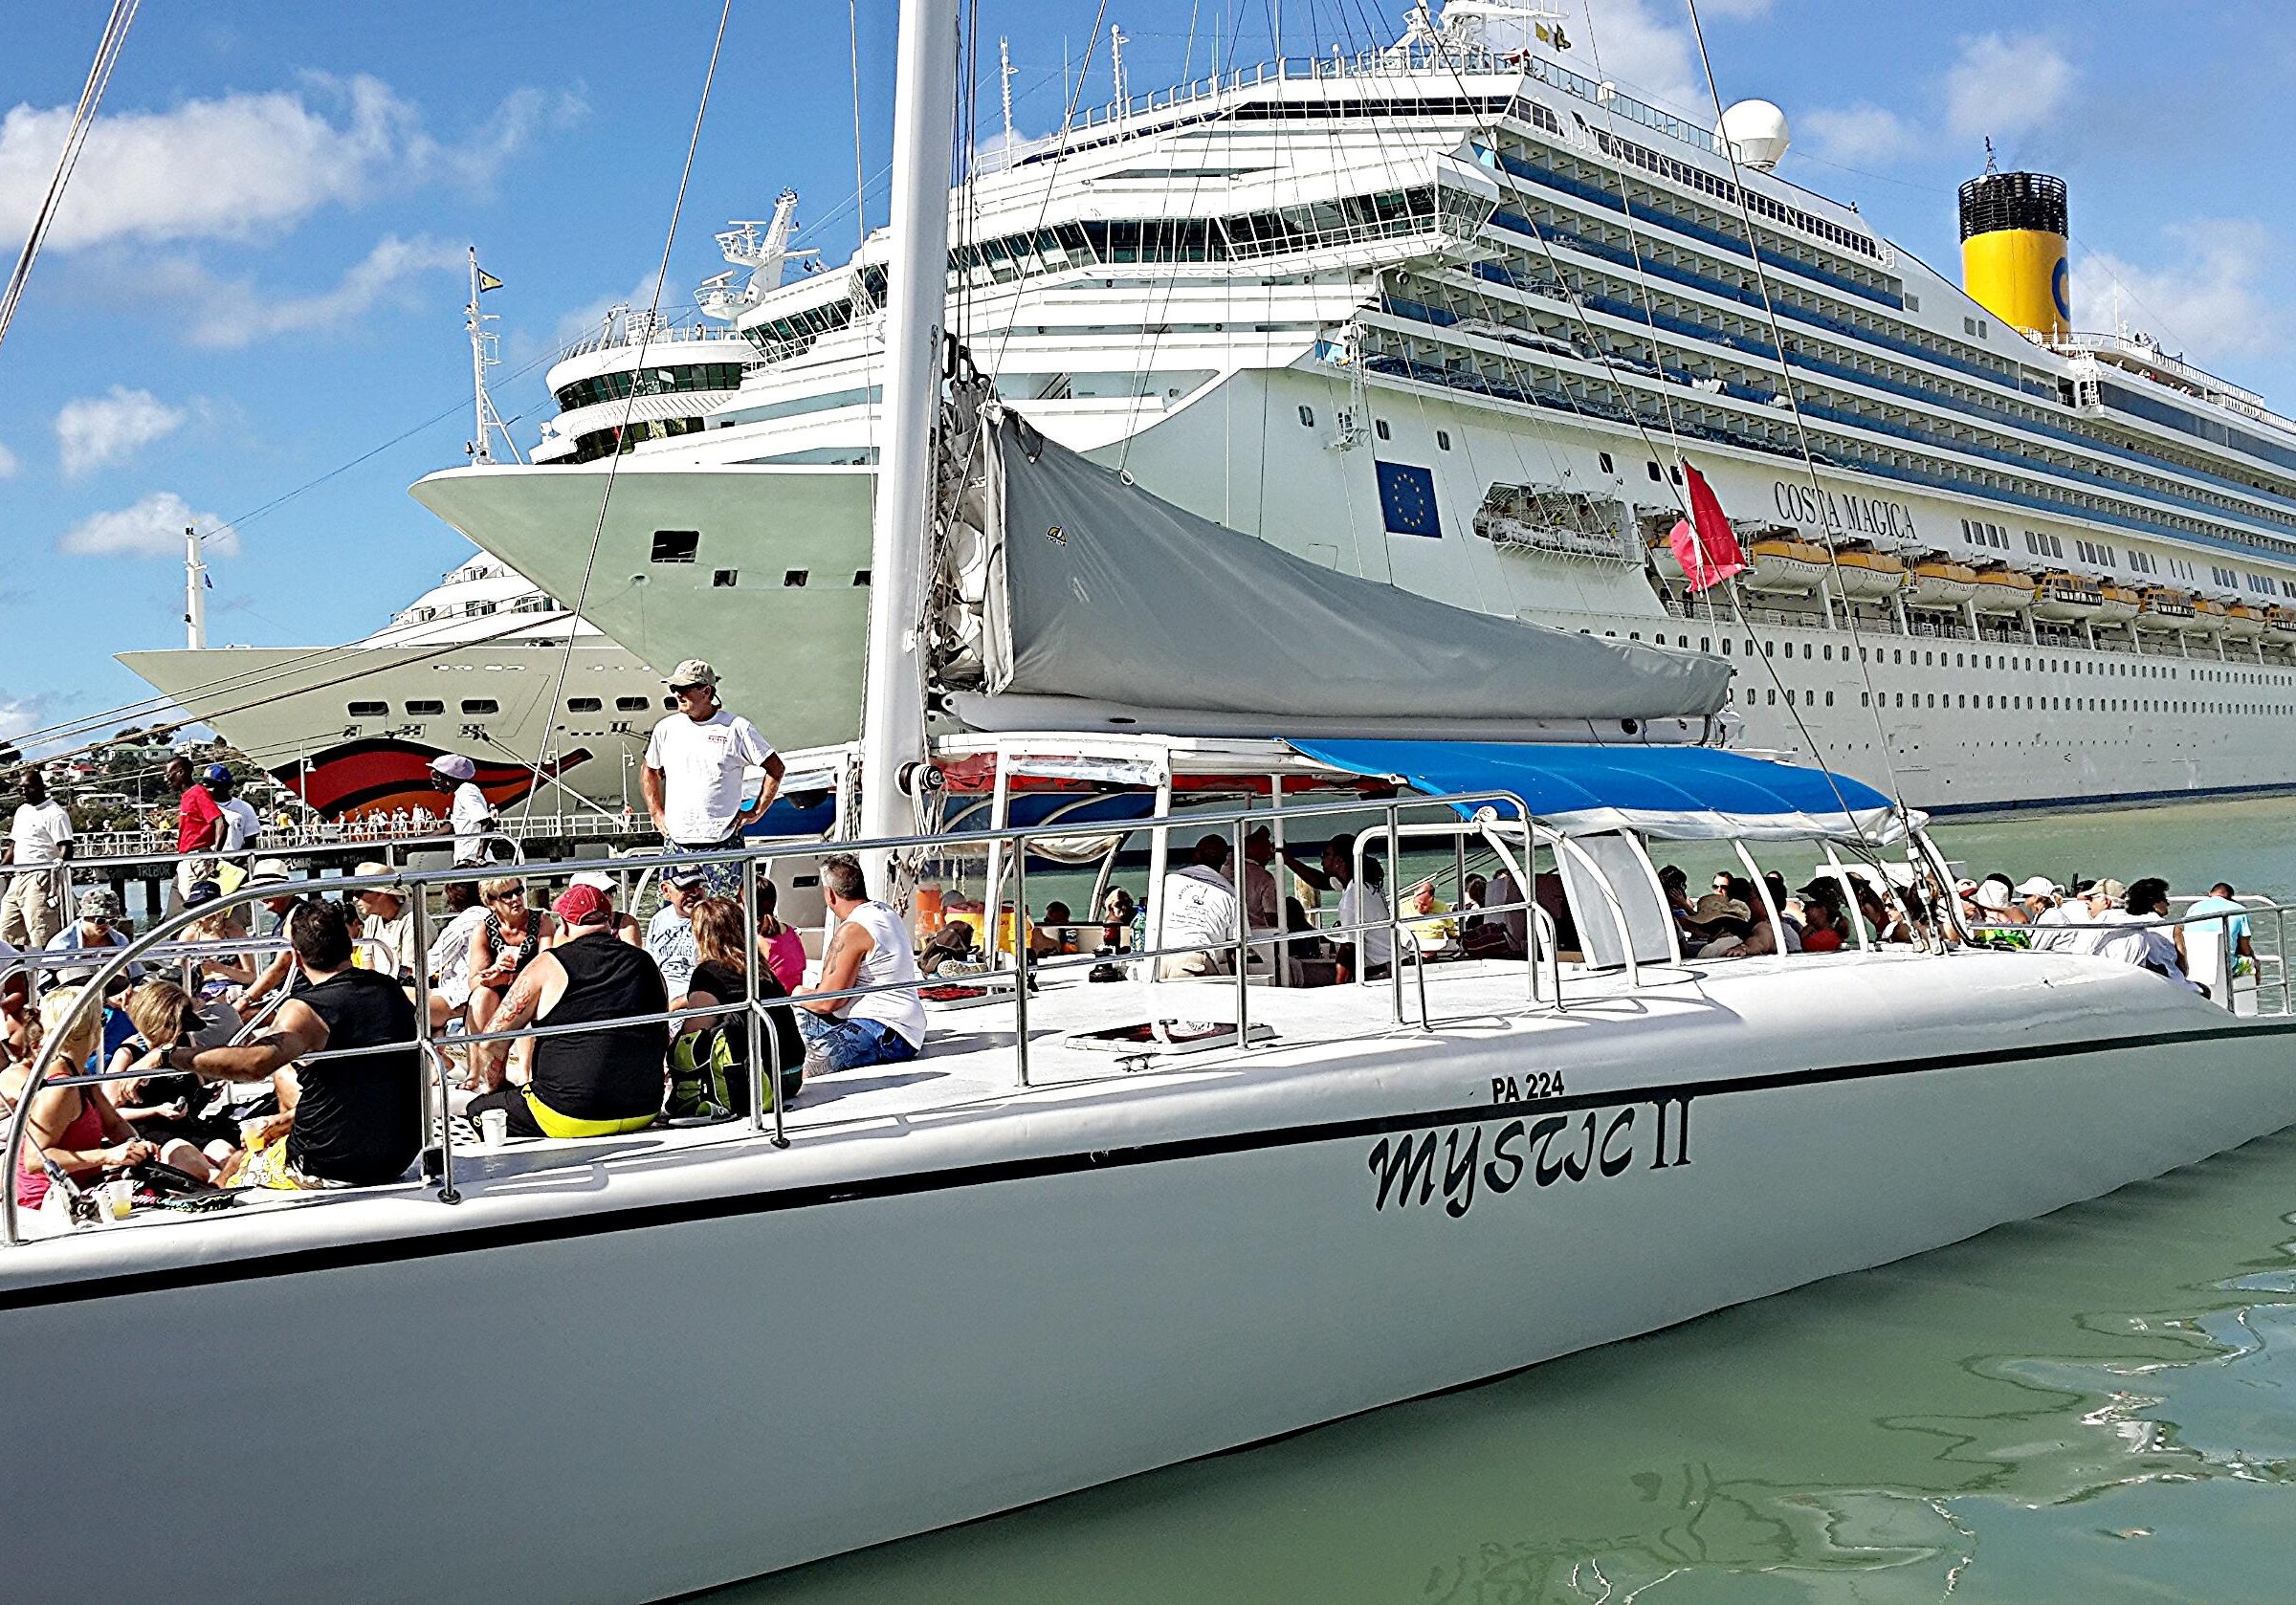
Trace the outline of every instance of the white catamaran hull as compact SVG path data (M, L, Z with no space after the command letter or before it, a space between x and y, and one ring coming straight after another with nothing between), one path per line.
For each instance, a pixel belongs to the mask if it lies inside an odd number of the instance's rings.
M2138 970L2025 955L1832 967L1826 1010L1811 1008L1812 962L1639 993L1632 1003L1256 1054L1250 1062L1045 1088L920 1122L855 1123L747 1155L652 1162L567 1172L475 1180L459 1209L403 1195L28 1247L0 1264L0 1326L17 1361L4 1493L12 1518L11 1592L51 1598L86 1573L85 1533L102 1521L105 1574L200 1599L624 1601L658 1598L988 1513L1523 1366L1949 1242L2188 1163L2296 1120L2285 1025L2239 1023ZM124 1484L164 1490L166 1520L110 1521ZM115 1453L101 1446L120 1422L147 1424Z

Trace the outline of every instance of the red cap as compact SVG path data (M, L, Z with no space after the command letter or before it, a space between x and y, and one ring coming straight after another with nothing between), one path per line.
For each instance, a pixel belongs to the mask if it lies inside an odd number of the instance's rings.
M552 905L553 911L562 922L569 926L578 926L600 921L611 908L608 900L594 887L577 884L570 886L556 898Z

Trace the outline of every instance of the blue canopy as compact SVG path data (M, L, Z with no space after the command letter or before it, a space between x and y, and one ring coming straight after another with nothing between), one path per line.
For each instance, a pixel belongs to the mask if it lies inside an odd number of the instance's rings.
M1359 740L1292 740L1290 745L1311 759L1352 773L1399 779L1419 791L1434 794L1501 791L1522 798L1540 824L1569 835L1628 828L1654 839L1804 839L1825 837L1887 841L1902 833L1906 823L1885 794L1849 777L1708 747Z

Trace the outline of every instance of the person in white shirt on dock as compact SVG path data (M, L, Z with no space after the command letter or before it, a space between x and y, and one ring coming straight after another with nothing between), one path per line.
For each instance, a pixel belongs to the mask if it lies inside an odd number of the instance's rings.
M42 949L64 926L63 909L69 890L69 871L62 867L71 856L74 829L68 810L49 796L42 777L34 770L26 770L22 782L25 801L16 808L6 846L8 861L14 870L4 897L0 897L0 939L22 949Z
M495 809L475 781L476 764L465 754L444 753L432 760L430 766L432 787L450 795L449 826L453 836L453 861L455 868L486 866L487 861L485 835L497 827Z
M925 1044L925 1011L916 986L921 980L909 934L898 915L884 903L869 899L862 868L851 854L831 854L822 861L821 887L834 921L817 983L797 989L798 1025L807 1044L806 1075L913 1060ZM866 986L894 987L845 1000L821 996Z
M786 766L754 723L724 709L717 693L717 671L700 659L680 662L667 682L678 710L658 722L651 735L641 773L642 792L653 824L673 849L705 850L737 846L746 827L762 817L777 797ZM740 881L738 866L723 864L703 867L712 894L739 897ZM747 769L754 765L764 771L758 798L744 802Z

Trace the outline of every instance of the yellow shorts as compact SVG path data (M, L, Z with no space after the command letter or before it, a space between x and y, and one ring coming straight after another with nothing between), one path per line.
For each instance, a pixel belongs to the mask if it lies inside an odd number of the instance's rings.
M658 1111L612 1120L585 1120L563 1115L552 1110L528 1089L524 1093L529 1112L537 1125L546 1136L557 1138L591 1137L623 1134L642 1130L653 1124L658 1117Z

